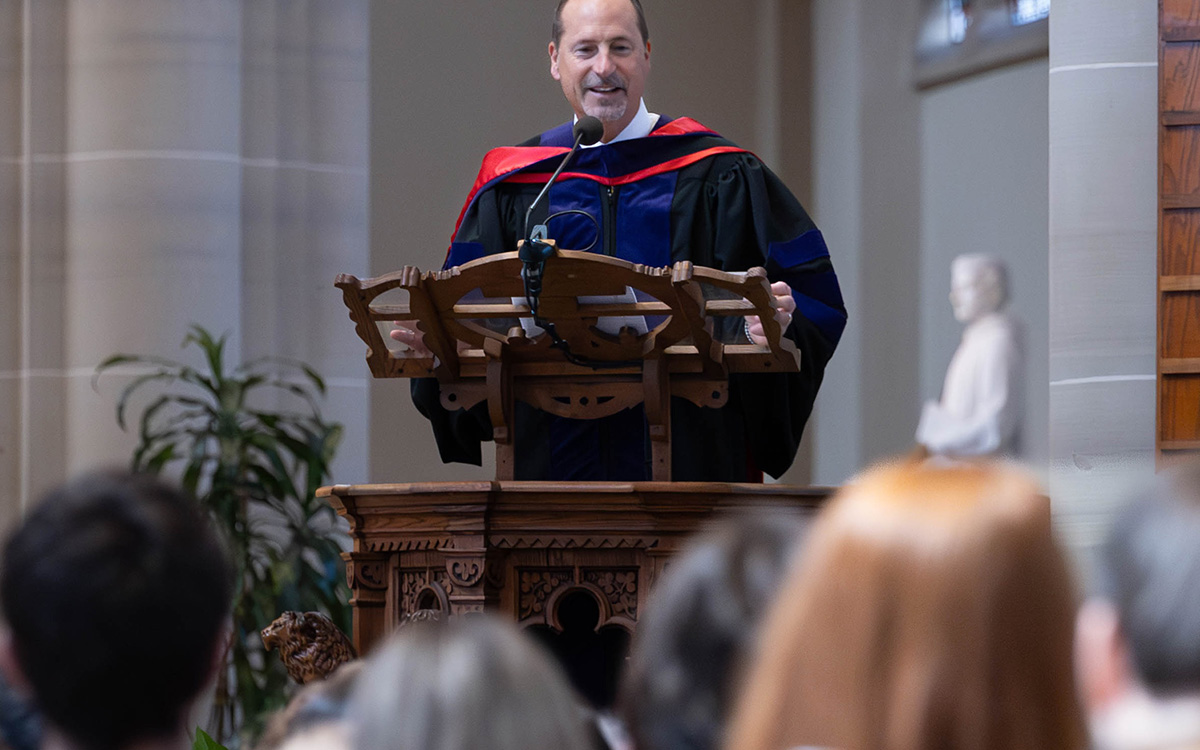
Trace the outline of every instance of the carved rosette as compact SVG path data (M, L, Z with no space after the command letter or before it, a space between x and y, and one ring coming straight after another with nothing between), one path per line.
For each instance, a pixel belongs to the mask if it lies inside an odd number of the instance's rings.
M387 571L387 563L383 560L359 560L351 559L346 562L347 585L353 590L364 589L376 591L382 591L387 589L386 575Z
M469 588L477 585L484 577L485 564L483 558L451 559L446 560L446 570L452 583L457 586L464 588Z
M546 602L550 595L564 585L574 585L573 572L569 567L562 569L522 569L519 573L518 611L520 621L544 613Z
M612 615L637 620L638 570L635 568L612 570L584 570L583 580L601 590L608 600Z

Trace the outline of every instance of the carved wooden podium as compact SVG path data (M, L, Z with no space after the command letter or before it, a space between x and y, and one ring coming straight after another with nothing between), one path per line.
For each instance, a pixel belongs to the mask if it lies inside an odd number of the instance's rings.
M685 538L717 513L766 507L811 511L829 491L764 484L680 483L670 482L670 402L673 395L710 408L725 405L731 372L798 372L800 356L773 318L775 303L762 268L731 274L680 262L671 267L651 268L589 253L552 248L535 270L515 252L491 256L443 271L423 274L413 267L365 281L344 274L337 279L375 377L437 377L446 409L470 408L486 400L496 446L496 482L333 486L319 491L350 524L354 549L345 555L354 608L354 640L361 653L414 612L433 609L449 615L495 609L521 624L561 629L556 603L572 592L592 595L601 614L596 629L614 626L632 631L655 578ZM590 420L643 403L651 439L654 481L629 483L514 482L513 404L516 399L560 416ZM383 329L405 320L419 325L432 356L388 349ZM741 334L746 315L760 315L771 346L758 346ZM541 289L530 308L523 272ZM397 289L407 293L407 302L385 304L381 298Z

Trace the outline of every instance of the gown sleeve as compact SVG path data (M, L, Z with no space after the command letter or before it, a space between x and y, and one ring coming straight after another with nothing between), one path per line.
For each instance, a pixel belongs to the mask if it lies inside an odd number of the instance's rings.
M410 384L412 398L417 410L430 421L441 460L445 463L463 463L482 465L481 442L492 440L492 428L486 402L469 409L446 410L440 403L440 387L436 378L416 378ZM452 240L443 268L449 268L487 255L516 249L515 238L522 218L516 218L521 212L511 197L494 190L482 192L465 212Z
M784 281L791 287L797 310L785 334L794 341L801 354L800 374L736 374L731 377L731 404L740 409L751 465L777 478L791 466L828 362L848 320L838 284L823 237L802 206L777 176L751 154L740 154L725 163L699 187L704 193L690 222L692 231L677 239L688 245L672 249L690 253L692 261L729 271L742 271L754 266L765 266L770 281Z

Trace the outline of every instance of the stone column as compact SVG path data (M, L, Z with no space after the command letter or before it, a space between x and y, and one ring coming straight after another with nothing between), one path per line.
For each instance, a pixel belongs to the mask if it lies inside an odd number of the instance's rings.
M65 165L67 223L65 279L66 457L68 474L101 463L127 462L135 435L119 432L112 413L117 377L108 381L99 397L90 384L93 367L117 351L188 356L178 350L189 323L197 322L218 333L230 331L233 352L238 348L241 264L241 3L236 0L72 0L67 27L66 151L45 158Z
M63 362L65 195L63 162L46 156L64 151L65 123L67 0L5 0L0 3L0 147L0 325L0 485L7 491L0 503L0 529L12 525L33 498L61 480L65 467L64 448L65 420Z
M1084 550L1097 542L1113 503L1122 498L1130 482L1143 481L1154 469L1157 140L1157 4L1124 0L1056 0L1051 17L1049 108L1050 126L1050 490L1070 544Z
M22 359L21 310L25 266L22 245L21 201L23 137L22 102L23 47L21 36L23 14L20 0L0 0L0 485L19 492L20 478L22 421L21 417Z
M367 260L368 152L368 0L258 0L244 4L242 42L244 83L241 91L242 149L242 356L247 359L269 355L301 359L322 374L328 386L323 415L346 426L333 471L337 483L368 482L367 401L370 374L365 365L365 348L349 320L340 292L332 286L338 272L370 276Z

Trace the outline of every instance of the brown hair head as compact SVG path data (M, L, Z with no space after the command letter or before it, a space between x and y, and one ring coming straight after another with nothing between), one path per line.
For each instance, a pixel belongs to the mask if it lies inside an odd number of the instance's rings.
M732 727L729 747L739 750L772 750L805 744L859 750L1002 750L1039 747L1071 750L1083 747L1083 730L1075 700L1072 666L1073 589L1068 566L1052 535L1049 502L1023 473L998 465L937 466L912 464L877 468L844 489L815 521L803 556L785 584L768 621Z

